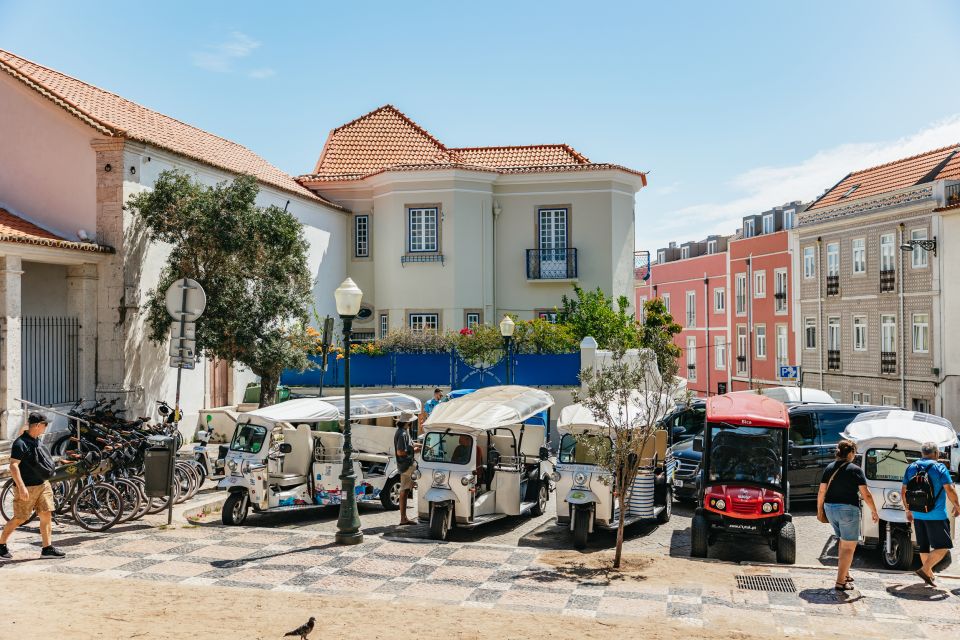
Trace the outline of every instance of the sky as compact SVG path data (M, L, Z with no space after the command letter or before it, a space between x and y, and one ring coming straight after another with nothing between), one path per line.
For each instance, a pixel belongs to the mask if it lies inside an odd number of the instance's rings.
M955 65L960 58L960 3L944 1L662 2L447 2L166 2L141 5L103 0L92 3L0 0L0 47L247 146L293 176L312 171L329 130L382 105L392 103L450 147L567 143L594 161L616 163L648 172L649 185L636 196L637 248L648 249L736 230L741 217L787 202L813 199L849 172L960 141L960 88Z

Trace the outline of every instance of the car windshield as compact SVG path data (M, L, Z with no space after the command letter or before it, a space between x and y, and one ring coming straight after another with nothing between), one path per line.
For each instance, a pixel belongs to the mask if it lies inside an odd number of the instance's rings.
M721 423L710 423L711 446L708 479L712 482L742 482L779 487L782 481L783 466L782 462L783 438L787 429L739 426Z
M261 450L267 431L264 427L247 423L238 426L236 430L229 450L252 453L257 453Z
M559 462L566 464L580 464L597 465L597 456L601 447L609 449L610 444L609 437L602 435L588 435L580 436L579 441L577 437L571 434L565 434L561 439L559 455Z
M474 446L471 435L445 432L430 432L425 435L421 452L422 459L426 462L436 462L463 465L469 464Z
M867 451L864 461L864 472L867 480L893 481L902 482L908 465L922 457L919 451L895 449L871 449Z

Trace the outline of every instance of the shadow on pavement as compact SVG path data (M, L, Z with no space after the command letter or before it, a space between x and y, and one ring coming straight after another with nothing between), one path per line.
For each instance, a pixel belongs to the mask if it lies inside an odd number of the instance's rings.
M895 597L906 600L930 602L939 602L950 598L950 592L944 589L934 587L930 587L925 584L921 583L920 584L902 585L891 585L886 588L887 593Z
M797 595L802 599L811 604L830 605L847 604L863 600L864 596L858 590L848 591L838 591L832 588L813 588L801 590Z
M257 554L243 558L228 560L221 560L211 561L210 565L216 568L222 569L237 568L252 562L257 562L284 556L300 554L340 547L334 542L321 545L314 545L271 554Z

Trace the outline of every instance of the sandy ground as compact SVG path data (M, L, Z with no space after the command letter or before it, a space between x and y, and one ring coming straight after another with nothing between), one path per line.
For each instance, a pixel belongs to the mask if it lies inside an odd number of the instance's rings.
M94 638L113 639L261 639L282 638L284 633L302 624L311 614L319 620L310 640L333 638L349 640L396 640L402 638L461 640L488 638L506 639L547 637L607 640L612 637L664 640L694 635L699 638L748 640L769 637L720 629L692 629L660 620L639 623L635 620L594 620L499 610L486 610L440 605L379 603L316 595L201 586L193 587L130 580L94 579L77 576L35 573L28 575L6 576L0 591L0 638L13 640Z

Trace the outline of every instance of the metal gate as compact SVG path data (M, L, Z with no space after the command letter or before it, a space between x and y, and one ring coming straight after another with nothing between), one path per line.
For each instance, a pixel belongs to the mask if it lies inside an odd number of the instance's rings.
M79 322L77 318L61 317L23 317L22 322L21 349L22 385L23 399L42 405L74 403L79 397Z

